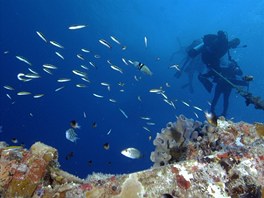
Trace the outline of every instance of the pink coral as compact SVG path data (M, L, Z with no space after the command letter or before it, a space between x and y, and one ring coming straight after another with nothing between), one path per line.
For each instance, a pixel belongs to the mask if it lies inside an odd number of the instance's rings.
M91 184L87 183L85 184L83 184L79 187L84 191L89 191L93 189L93 186Z

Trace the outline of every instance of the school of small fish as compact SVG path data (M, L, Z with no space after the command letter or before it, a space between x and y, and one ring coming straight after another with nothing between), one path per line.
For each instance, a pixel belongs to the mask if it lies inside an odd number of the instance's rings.
M59 70L63 70L63 67L66 67L67 56L65 56L68 46L64 46L62 41L51 40L42 32L37 30L36 33L43 45L53 46L54 53L58 60L64 62L65 66L55 65L52 63L44 63L40 66L24 56L20 54L15 56L17 62L21 62L21 70L23 70L16 75L20 83L26 83L30 81L35 81L41 79L53 79L56 83L53 89L55 93L61 91L74 83L75 88L86 88L87 92L89 93L89 86L95 83L99 84L107 89L109 94L114 89L119 89L119 92L124 93L128 89L125 82L114 83L103 80L100 82L91 82L88 77L91 69L96 70L102 66L97 63L96 59L102 60L103 56L87 48L82 48L75 54L75 58L82 63L78 66L71 67L71 72L66 76L58 76ZM118 76L130 75L127 68L131 66L136 72L135 68L140 71L136 75L132 76L136 83L141 83L142 79L151 77L153 75L152 66L148 66L144 63L138 60L134 60L129 57L122 56L119 60L122 64L118 65L113 63L115 62L109 59L105 60L105 67L109 68L109 72L108 75L120 75ZM151 93L151 97L155 97L155 94L165 103L175 110L177 105L181 104L191 109L196 118L199 118L198 112L203 112L202 108L192 104L190 104L190 101L180 100L179 104L175 104L179 100L171 98L171 96L167 95L167 89L172 86L166 81L165 86L154 87L144 91ZM33 93L29 90L22 90L18 87L15 87L11 85L3 85L3 88L8 92L4 94L11 100L13 105L15 102L16 96L23 97L31 97L40 101L43 97L45 98L48 93L43 93L41 90L37 93ZM128 49L127 45L122 44L116 36L111 35L107 38L100 38L97 43L102 46L103 50L107 50L111 51L118 50L124 51ZM128 115L126 107L119 105L119 98L110 98L108 94L99 90L96 92L90 92L98 101L102 101L106 100L112 103L112 105L116 105L117 109L125 119L131 119ZM150 134L155 135L152 127L156 125L149 116L139 116L138 119L145 122L142 126L142 130ZM121 151L121 154L132 159L140 159L143 155L139 149L131 147ZM75 130L80 128L72 126L72 127L65 131L65 135L66 139L72 142L76 143L79 138ZM77 24L68 26L68 30L73 31L86 31L89 29L87 24ZM144 46L146 49L150 47L148 38L144 35ZM141 103L148 100L139 95L134 98ZM168 67L180 71L178 63ZM110 147L109 143L105 143L104 147L107 151ZM206 114L211 123L216 124L210 118L210 114ZM110 129L104 134L109 135L112 133L112 129ZM87 116L85 111L81 112L86 120ZM94 58L87 58L89 54ZM149 135L148 139L151 140L152 136ZM13 138L14 143L18 141ZM4 54L9 54L7 50ZM34 116L31 112L30 115Z

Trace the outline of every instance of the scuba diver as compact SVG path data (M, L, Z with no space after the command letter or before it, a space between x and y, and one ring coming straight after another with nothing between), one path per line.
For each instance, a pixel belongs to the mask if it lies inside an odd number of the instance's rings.
M176 78L180 78L183 72L185 72L188 76L188 81L186 84L182 85L182 88L188 88L191 94L192 93L194 92L193 87L193 79L194 75L196 72L199 73L203 72L204 68L204 64L201 59L201 55L198 55L194 57L192 57L189 55L189 51L193 49L194 47L203 43L202 39L196 39L185 49L185 53L188 55L180 62L183 62L182 66L178 69L176 74L175 75Z
M208 72L204 74L201 74L197 77L204 86L208 92L211 92L212 87L210 83L208 82L207 78L212 77L213 74L214 76L214 72L212 72L212 69L219 71L221 70L220 65L221 59L227 52L230 60L231 58L230 54L229 49L233 49L237 47L240 43L240 40L237 38L233 39L229 42L227 36L223 31L219 31L218 30L217 35L213 34L208 34L203 37L203 42L200 44L191 49L190 49L188 53L190 57L194 57L198 55L199 54L201 54L202 62L207 66L208 70Z
M234 85L237 86L248 86L250 82L246 80L241 78L242 79L237 79L237 76L242 76L243 74L242 70L240 68L237 64L236 61L233 60L229 63L228 67L221 67L219 73L215 70L214 69L212 70L218 73L215 73L219 75L215 76L213 82L216 83L213 100L212 99L211 106L211 111L215 116L215 108L218 101L222 93L223 97L223 107L222 116L226 116L229 104L229 98ZM227 82L231 82L231 84L229 83Z

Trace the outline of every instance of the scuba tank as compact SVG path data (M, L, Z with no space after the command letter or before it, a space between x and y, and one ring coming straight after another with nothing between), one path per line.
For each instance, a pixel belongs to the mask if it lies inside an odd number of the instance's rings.
M201 51L204 45L203 41L199 39L199 40L194 41L191 45L187 51L188 56L192 58L196 57L199 53L200 54Z

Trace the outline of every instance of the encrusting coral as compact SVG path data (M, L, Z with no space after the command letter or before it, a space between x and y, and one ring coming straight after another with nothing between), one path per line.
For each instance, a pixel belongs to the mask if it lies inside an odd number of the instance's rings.
M206 122L202 123L201 122L186 118L184 115L179 115L175 123L169 122L166 127L161 130L161 133L157 133L157 135L153 142L155 149L151 154L150 158L154 163L154 167L164 166L165 165L186 160L198 160L215 152L230 148L232 146L235 148L249 144L256 140L263 133L263 124L257 122L255 126L242 122L235 124L230 121L227 121L222 117L218 119L218 127L213 126Z
M151 158L155 163L156 167L143 171L124 175L94 174L86 180L77 177L59 169L58 158L58 154L56 149L39 142L36 143L28 150L18 146L8 146L0 143L0 197L21 197L46 198L50 197L71 198L99 198L144 197L159 198L163 196L168 197L189 197L193 198L204 197L264 197L264 151L263 124L259 123L252 125L244 122L234 123L220 118L217 122L217 127L213 127L207 123L203 123L189 119L182 115L180 115L175 123L168 123L166 128L160 133L158 133L153 145L156 145L156 150L152 153Z

